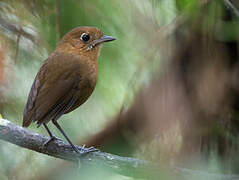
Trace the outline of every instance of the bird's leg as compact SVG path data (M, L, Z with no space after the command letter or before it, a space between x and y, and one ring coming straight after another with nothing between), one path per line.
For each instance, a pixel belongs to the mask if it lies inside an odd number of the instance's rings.
M50 137L45 143L44 141L43 148L43 149L47 147L48 146L50 142L57 140L58 138L55 137L52 133L48 127L44 122L43 124L48 133Z
M53 123L58 129L66 139L70 145L71 145L75 152L80 153L78 150L70 140L65 133L61 127L58 123L57 120L52 120Z
M85 148L85 145L83 145L80 151L79 151L67 136L61 127L58 123L57 120L54 120L52 121L53 123L58 129L66 139L70 145L71 145L75 152L81 154L85 154L90 152L97 151L97 149L93 148L94 149L90 148Z
M45 123L43 123L44 126L48 133L50 137L54 137L52 133Z

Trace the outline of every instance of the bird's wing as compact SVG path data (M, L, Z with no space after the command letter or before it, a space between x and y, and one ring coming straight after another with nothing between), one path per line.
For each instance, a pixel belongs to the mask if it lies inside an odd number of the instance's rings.
M41 67L35 79L30 92L28 99L27 104L24 111L23 126L26 127L30 125L32 121L37 121L39 127L42 123L46 123L52 119L57 119L73 105L77 99L76 93L78 88L78 86L81 80L81 76L75 73L80 68L73 64L71 68L69 65L65 64L60 67L55 67L59 64L55 63L50 59ZM48 65L51 69L44 67ZM57 72L55 68L59 68Z

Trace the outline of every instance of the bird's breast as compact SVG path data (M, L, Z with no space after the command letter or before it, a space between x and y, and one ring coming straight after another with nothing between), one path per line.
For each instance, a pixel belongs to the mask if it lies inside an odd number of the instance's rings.
M81 77L81 79L78 84L77 91L77 95L78 99L76 103L73 106L68 112L69 112L75 109L81 105L85 102L86 102L89 97L90 97L94 90L97 82L97 66L96 68L93 66L89 66L84 68L84 72L82 72L80 73Z
M88 77L86 78L84 78L79 82L77 92L77 100L73 106L69 109L70 110L65 113L67 113L72 111L81 105L85 102L86 102L89 97L90 97L93 92L96 85L96 80L94 79L92 79Z

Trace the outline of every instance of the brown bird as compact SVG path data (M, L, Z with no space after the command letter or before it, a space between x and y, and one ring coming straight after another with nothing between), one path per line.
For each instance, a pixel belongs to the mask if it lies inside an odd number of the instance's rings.
M98 28L82 26L75 28L66 34L59 43L54 51L46 60L38 72L32 85L24 111L23 123L23 127L28 127L33 122L37 122L39 128L43 124L51 138L43 144L46 145L55 138L47 126L47 123L51 120L63 135L75 151L78 153L83 153L91 151L93 149L83 149L83 151L79 152L67 136L57 121L62 115L72 111L78 107L86 101L92 93L96 85L97 79L98 66L97 59L100 53L102 43L115 40L113 37L104 35Z

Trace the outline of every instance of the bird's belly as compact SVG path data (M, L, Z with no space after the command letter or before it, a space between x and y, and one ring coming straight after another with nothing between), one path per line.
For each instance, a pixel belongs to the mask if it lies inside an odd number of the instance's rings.
M66 113L73 111L75 109L84 103L89 98L93 91L95 87L95 83L93 84L88 81L86 81L82 83L78 86L80 86L77 92L77 100L73 105Z

